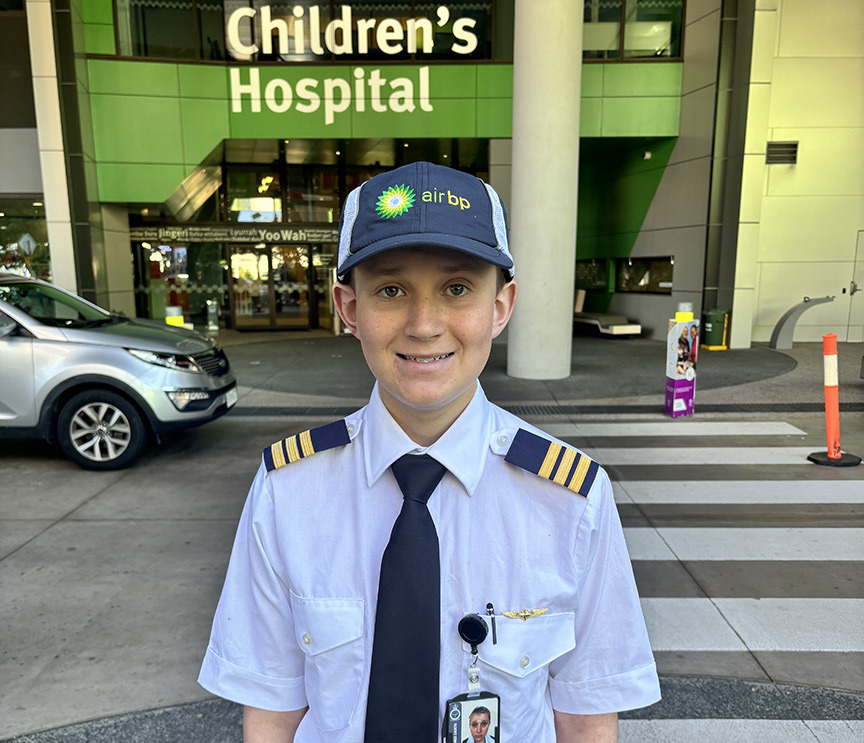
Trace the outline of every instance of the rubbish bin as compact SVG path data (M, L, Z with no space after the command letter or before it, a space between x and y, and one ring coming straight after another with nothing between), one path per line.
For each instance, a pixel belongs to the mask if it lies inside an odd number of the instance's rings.
M727 345L726 341L727 337L728 310L724 308L713 308L705 311L701 347L708 350L727 350Z

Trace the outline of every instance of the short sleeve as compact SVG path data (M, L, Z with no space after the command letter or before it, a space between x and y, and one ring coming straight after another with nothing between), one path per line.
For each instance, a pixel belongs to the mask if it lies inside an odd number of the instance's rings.
M573 558L585 565L575 615L576 647L550 665L550 687L553 709L572 714L602 714L649 706L660 699L659 683L630 562L608 475L601 469L587 500L586 510L580 522L576 545L581 554Z
M266 471L262 463L252 485L241 516L221 596L215 614L209 644L198 680L203 687L212 693L238 703L272 711L291 711L307 706L304 684L304 655L294 640L293 621L288 587L280 576L272 490Z

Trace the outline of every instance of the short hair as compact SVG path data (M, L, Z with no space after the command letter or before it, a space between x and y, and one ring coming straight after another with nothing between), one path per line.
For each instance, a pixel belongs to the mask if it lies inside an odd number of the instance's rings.
M476 714L485 714L489 719L491 724L491 712L487 707L483 706L477 706L469 715L469 722L471 717L472 717Z

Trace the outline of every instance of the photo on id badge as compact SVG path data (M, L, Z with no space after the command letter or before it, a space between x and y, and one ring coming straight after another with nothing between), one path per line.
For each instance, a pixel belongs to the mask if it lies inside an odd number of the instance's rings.
M497 695L487 692L464 693L446 701L445 714L443 736L444 743L500 743L499 733L500 699Z

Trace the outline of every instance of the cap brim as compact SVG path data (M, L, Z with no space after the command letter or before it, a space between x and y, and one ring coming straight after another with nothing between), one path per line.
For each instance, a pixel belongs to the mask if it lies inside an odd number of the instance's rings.
M513 270L513 261L500 250L487 244L446 233L417 233L419 234L402 235L384 239L372 245L366 246L353 255L349 256L339 268L338 275L341 278L358 265L372 257L394 249L418 247L431 247L448 249L469 255L499 268Z

